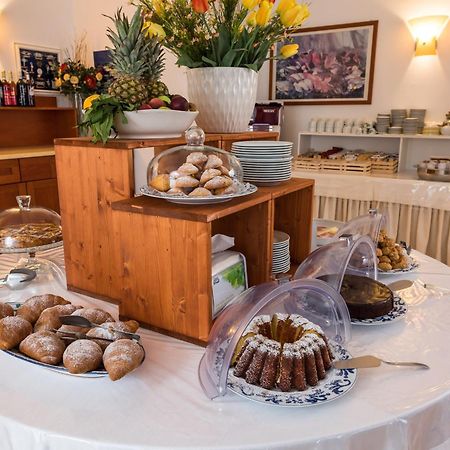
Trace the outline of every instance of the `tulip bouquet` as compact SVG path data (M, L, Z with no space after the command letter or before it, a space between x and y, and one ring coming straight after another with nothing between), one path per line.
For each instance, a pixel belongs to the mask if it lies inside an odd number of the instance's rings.
M307 3L298 3L294 0L281 0L276 8L270 0L134 0L134 4L142 6L146 15L146 32L159 37L165 47L176 55L178 65L190 68L209 67L243 67L258 71L269 56L269 50L275 43L286 40L293 31L299 28L310 15ZM288 44L281 47L279 58L289 58L298 52L298 44Z

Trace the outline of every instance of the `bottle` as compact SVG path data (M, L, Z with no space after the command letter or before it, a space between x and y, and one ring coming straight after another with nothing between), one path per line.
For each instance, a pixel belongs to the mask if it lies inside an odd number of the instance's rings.
M27 85L21 77L16 84L16 95L17 105L23 107L29 106L28 95L28 87Z
M10 72L10 85L9 83L10 89L10 106L15 106L17 105L16 92L16 84L14 81L12 72Z
M28 96L27 94L28 100L28 106L32 106L31 107L35 106L34 86L34 82L32 78L31 77L29 72L26 72L26 83L28 91Z
M3 98L4 106L11 106L10 97L10 87L9 83L6 78L6 71L2 71L2 84Z

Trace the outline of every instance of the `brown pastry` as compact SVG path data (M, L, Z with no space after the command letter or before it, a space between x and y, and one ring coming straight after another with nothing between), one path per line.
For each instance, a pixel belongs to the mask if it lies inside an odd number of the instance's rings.
M183 176L181 177L176 179L174 183L174 187L181 188L193 188L198 186L199 184L199 180L191 176Z
M98 308L82 308L74 311L71 315L75 315L83 317L87 319L91 322L95 324L101 324L105 322L114 322L113 318L110 314L103 310ZM90 328L81 327L69 325L62 325L59 329L59 331L85 332L87 332Z
M0 319L5 318L3 317L13 316L14 314L14 309L9 304L3 303L0 302Z
M206 197L211 196L213 195L211 191L202 187L196 187L192 192L188 194L191 197Z
M221 195L234 194L236 191L237 190L235 185L231 185L229 186L224 188L216 189L214 192L215 195Z
M19 348L22 353L36 360L47 364L56 365L60 363L61 361L66 347L64 343L55 333L48 331L40 331L29 335L21 342Z
M221 175L221 171L217 169L208 169L203 172L200 179L200 184L204 185L206 183L210 180L217 176L219 176Z
M223 176L217 176L207 182L204 186L207 189L211 190L225 188L231 185L232 185L232 181L229 177Z
M219 166L219 169L223 175L230 176L230 172L225 166L221 166L220 168Z
M101 338L101 339L95 340L104 351L108 345L111 345L109 341L101 340L104 339L108 339L112 341L120 339L127 339L120 333L118 333L114 330L124 331L132 333L135 333L139 327L139 322L132 320L124 322L120 321L116 322L109 322L102 324L104 328L99 327L91 329L87 332L87 336L92 337Z
M168 191L170 188L170 178L168 174L160 174L153 178L150 183L150 186L159 191L164 192Z
M58 305L63 305L71 303L60 296L58 296L51 294L45 294L32 297L24 302L25 303L18 308L16 315L22 317L28 321L32 324L36 322L43 311L48 308Z
M0 248L31 248L51 244L62 240L62 235L61 226L53 223L29 223L25 224L12 225L0 229Z
M209 169L218 168L222 166L223 166L223 161L217 156L213 154L210 154L207 159L207 161L204 167L205 169Z
M105 351L103 357L103 363L108 373L111 380L116 381L138 367L144 359L144 350L138 343L132 340L120 339L110 344Z
M191 152L186 159L186 162L189 163L193 164L200 168L203 166L208 159L208 157L204 154L200 152Z
M70 373L75 374L80 374L95 370L100 366L102 359L102 350L96 342L86 339L81 339L71 343L66 349L63 354L63 363Z
M49 330L55 330L59 329L62 325L60 320L60 316L66 315L70 315L79 308L71 304L65 305L59 305L45 309L41 314L38 319L34 326L34 332Z
M180 188L171 188L168 192L167 190L167 194L181 196L185 195L184 191Z
M181 165L177 170L178 173L183 176L188 175L194 175L199 172L199 171L198 167L191 163L185 163Z
M15 347L27 336L32 333L32 326L27 320L22 317L18 316L8 316L0 320L0 350L6 350L11 349Z

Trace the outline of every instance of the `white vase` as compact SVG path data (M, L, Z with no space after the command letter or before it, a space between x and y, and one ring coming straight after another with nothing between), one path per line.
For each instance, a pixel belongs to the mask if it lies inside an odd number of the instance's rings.
M207 132L215 132L230 133L247 131L249 122L255 105L257 90L258 73L250 69L234 67L213 67L205 68L188 69L187 74L189 100L196 105L199 115L196 120L198 126Z

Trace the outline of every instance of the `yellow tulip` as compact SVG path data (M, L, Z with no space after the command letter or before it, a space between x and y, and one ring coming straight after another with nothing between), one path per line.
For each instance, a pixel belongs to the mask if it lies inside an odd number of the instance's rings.
M159 16L163 16L164 12L163 1L161 0L153 0L152 4L155 11Z
M61 78L56 78L55 81L55 85L57 88L61 87L62 83L62 82Z
M162 26L153 22L145 22L144 27L144 28L149 36L156 36L159 41L163 40L166 36L166 34Z
M288 45L284 45L280 50L280 54L281 53L283 59L286 59L291 57L298 53L299 45L297 44L286 44Z
M261 3L259 8L256 14L256 21L257 25L261 26L265 26L268 22L271 14L272 7L272 3L269 2L265 0L263 0Z
M253 27L256 25L256 12L251 12L247 17L246 22L248 26Z
M305 4L299 4L291 8L286 10L282 13L280 18L283 26L288 27L294 27L298 26L302 23L308 18L310 14L308 6Z
M74 85L78 84L79 82L79 78L76 76L74 75L70 77L70 83Z
M259 1L260 0L242 0L242 4L247 10L251 10L255 8L258 5Z
M63 78L65 80L63 81L68 81L70 78L70 74L65 74Z
M92 103L99 98L101 97L97 93L86 98L83 103L83 109L87 110L88 109L92 107Z
M295 0L280 0L280 1L277 8L277 13L281 14L285 11L292 8L296 5Z

